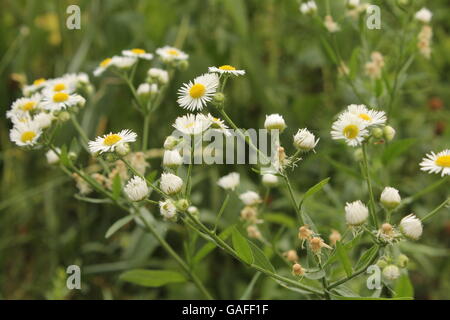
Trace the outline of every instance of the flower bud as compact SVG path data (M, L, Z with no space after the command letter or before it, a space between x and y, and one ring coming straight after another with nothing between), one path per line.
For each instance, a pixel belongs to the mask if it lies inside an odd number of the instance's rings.
M272 114L270 115L266 115L266 119L264 125L264 127L268 130L279 130L281 133L286 127L286 125L284 119L281 115L277 114Z
M278 178L276 175L270 174L264 174L262 178L262 181L263 185L270 188L271 187L276 187L278 184L279 183Z
M379 139L383 137L383 130L380 128L377 127L372 129L371 133L374 138Z
M218 92L214 94L213 99L213 104L218 105L220 105L224 103L225 99L225 95L221 92Z
M192 216L197 217L199 216L199 211L197 207L193 206L189 206L187 209L188 213L190 213Z
M410 214L402 219L400 223L400 231L407 237L413 240L418 240L422 234L423 230L423 228L421 220L417 218L414 214Z
M316 140L315 136L310 131L305 128L303 129L299 129L295 136L294 134L293 140L293 144L296 149L301 151L303 152L307 152L315 148L319 140L319 139Z
M172 150L180 143L180 139L178 139L173 136L168 136L165 140L164 145L164 149L168 150Z
M119 156L126 156L130 151L130 147L128 143L120 143L116 146L115 151Z
M397 261L397 265L401 268L406 268L409 262L409 259L406 255L402 254L398 256Z
M188 209L189 205L189 201L186 199L181 199L177 201L176 200L176 205L177 209L181 210L179 211L184 211Z
M348 225L353 226L357 226L361 225L366 222L369 212L367 207L359 200L351 203L347 203L345 207L345 217Z
M384 269L388 264L386 260L384 259L379 259L377 263L376 264L379 268Z
M361 148L356 148L353 154L353 155L356 161L360 162L363 161L363 152Z
M337 244L336 243L337 241L341 241L342 237L340 233L336 230L332 230L332 232L329 237L330 242L333 246Z
M392 264L387 266L383 269L383 273L382 271L384 277L389 280L393 280L397 279L400 275L400 271L398 267L396 265L392 265Z
M163 166L165 166L171 168L175 168L179 166L183 163L183 159L180 154L177 150L165 150L163 157Z
M285 251L284 255L288 261L293 262L293 263L299 260L299 258L296 251L294 250L290 250L286 252Z
M383 129L383 133L386 140L388 141L392 141L394 139L396 132L396 130L390 126L385 126Z
M58 120L62 122L68 121L70 118L70 113L66 111L63 111L58 114Z
M296 276L303 276L305 274L305 270L303 268L300 264L297 263L293 265L292 270L292 274Z
M390 187L385 187L380 197L380 201L385 207L389 209L393 209L397 207L400 203L401 202L401 198L397 189Z
M186 60L182 60L177 63L177 68L178 66L179 70L183 71L187 70L189 66L189 62Z
M124 191L128 198L132 201L140 201L146 198L149 192L149 189L145 180L138 176L134 176L133 178L129 180L129 181L124 188Z
M181 191L183 184L183 180L179 177L173 174L169 173L163 173L161 176L160 182L160 186L163 192L167 194L172 195L177 193Z

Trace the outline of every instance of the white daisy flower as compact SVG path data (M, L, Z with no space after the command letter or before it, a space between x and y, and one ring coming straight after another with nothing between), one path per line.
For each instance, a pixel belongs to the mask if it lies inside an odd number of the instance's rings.
M418 240L422 234L423 230L423 228L421 220L417 218L414 214L410 214L402 219L400 223L400 231L407 237L414 240Z
M235 188L239 185L240 181L240 175L236 171L222 177L218 180L217 185L226 190L235 190Z
M101 61L97 68L95 69L93 73L95 77L99 76L111 66L112 58L109 58L109 57Z
M372 109L368 109L365 105L360 105L352 104L347 107L348 112L355 115L364 120L367 126L377 126L385 124L386 120L386 116L384 111L377 111Z
M46 85L46 79L44 78L41 78L34 80L33 84L24 86L24 87L22 90L22 91L25 96L29 96L35 93L41 89Z
M45 90L47 94L52 93L62 92L71 93L75 91L76 90L77 82L77 78L72 76L65 76L59 78L48 80L45 86Z
M272 114L270 115L266 115L266 119L264 125L264 127L268 130L278 130L281 132L287 127L285 123L284 119L281 115L277 114Z
M309 130L305 128L303 129L299 129L297 133L294 135L293 140L293 144L296 149L301 151L303 152L307 152L314 149L318 143L320 139L316 139L314 134L309 131Z
M80 72L82 73L72 73L64 75L63 79L64 78L67 79L73 83L76 83L77 85L82 84L89 84L90 82L89 77L86 73Z
M126 129L116 133L110 133L96 138L95 141L89 141L89 148L92 154L96 154L94 153L114 152L116 148L122 144L136 141L137 134L130 130Z
M431 21L433 13L428 9L424 7L415 14L415 19L423 23L428 23Z
M360 200L350 203L346 203L345 210L345 216L347 224L351 226L358 226L362 224L367 220L369 213L368 209Z
M27 97L21 98L18 99L13 102L9 111L7 111L6 116L7 118L12 119L13 117L18 118L24 117L31 112L38 110L40 106L39 106L41 99L41 95L39 94L34 94L34 95L28 98Z
M253 191L248 191L244 193L243 193L239 196L240 200L246 205L249 206L253 206L258 204L262 202L261 198L260 198L259 194Z
M113 56L111 62L111 66L113 66L117 68L118 69L125 70L123 69L128 69L132 66L137 62L137 58L133 57L127 57L117 56Z
M179 97L177 101L180 106L190 111L202 110L204 106L206 106L207 102L211 101L219 85L219 79L217 74L211 73L206 73L183 85L178 91L178 95Z
M278 185L279 181L278 176L271 174L267 173L262 176L262 183L267 187L274 187Z
M144 49L138 48L132 48L134 49L127 50L123 50L122 53L124 56L131 57L139 58L147 60L152 60L153 58L153 54L149 53L147 53Z
M182 133L188 135L195 135L200 134L206 130L211 126L211 123L207 117L203 114L187 114L186 116L178 117L173 125L173 127Z
M148 77L152 80L157 82L161 84L167 84L169 80L169 73L165 70L158 68L150 68L147 73Z
M15 143L19 146L32 146L36 144L38 140L42 133L42 131L38 124L33 121L27 121L29 122L19 123L15 124L10 131L10 140Z
M164 151L163 160L163 166L170 167L168 168L177 167L183 164L183 159L180 154L178 150L166 150Z
M211 123L210 127L212 129L220 132L227 136L231 136L231 132L230 132L228 127L224 122L224 120L215 117L210 114L208 114L207 117Z
M169 46L165 46L157 49L156 52L164 62L169 62L187 60L189 56L184 52L174 47Z
M422 172L423 171L431 173L441 173L441 176L450 175L450 149L446 149L436 154L432 152L426 155L426 157L422 159L422 161L420 164Z
M86 101L83 97L77 94L70 94L69 92L61 91L62 92L45 91L43 95L42 106L45 109L51 111L58 111L69 108L74 106L78 106L83 107Z
M385 187L381 194L380 198L380 202L386 207L390 209L392 209L396 207L400 204L401 200L401 198L397 189L390 187Z
M398 267L395 265L388 265L383 269L383 273L382 271L384 277L389 280L393 280L397 279L400 275L400 271Z
M317 10L317 6L315 2L311 0L301 4L300 7L300 12L303 14L312 14L316 12Z
M238 70L234 67L230 65L223 65L219 67L209 67L209 72L213 73L226 74L230 74L236 76L243 75L246 73L245 70Z
M46 156L46 157L48 164L55 164L59 162L59 155L61 150L59 149L61 148L55 148L57 152L57 153L53 150L51 149L47 151Z
M165 218L163 219L169 220L175 218L177 212L176 211L176 207L172 200L168 199L167 200L159 202L160 210L161 215Z
M183 185L183 181L181 178L174 174L170 173L162 173L160 181L160 186L162 191L167 194L172 195L177 193L181 191Z
M145 180L138 176L135 176L131 179L130 179L124 188L124 191L128 198L132 201L140 201L146 198L149 192L149 189Z
M153 83L154 84L145 83L143 83L139 85L136 92L138 96L146 96L150 95L155 94L158 92L158 85Z
M332 139L337 140L344 140L350 146L354 147L360 145L368 134L368 130L366 129L366 125L364 120L350 113L346 112L340 116L338 120L333 123L331 133Z

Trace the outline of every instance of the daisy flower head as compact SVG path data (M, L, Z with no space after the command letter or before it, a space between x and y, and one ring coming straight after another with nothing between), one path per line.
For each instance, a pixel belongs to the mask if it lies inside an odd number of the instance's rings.
M364 120L357 116L348 112L346 112L340 116L338 120L333 123L331 133L332 139L337 140L345 140L346 144L354 147L361 144L368 134L368 130L365 128L367 127Z
M423 228L421 220L417 218L414 214L410 214L402 219L400 223L400 231L407 237L414 240L418 240L422 234L423 230Z
M203 114L187 114L176 119L173 127L182 133L186 135L197 135L202 133L206 130L211 126L211 121Z
M446 149L436 154L433 151L425 156L420 164L421 170L426 172L439 174L440 172L442 177L450 174L450 149Z
M39 109L39 105L41 100L41 95L37 93L32 96L27 98L27 97L20 98L14 101L9 111L7 111L6 116L7 118L12 119L13 117L18 118L24 117L25 115L35 111Z
M136 57L132 57L126 56L125 57L121 56L113 56L112 60L111 61L111 66L112 66L120 70L126 70L130 68L137 62L137 58Z
M352 104L347 107L347 111L352 114L353 114L362 119L367 126L377 126L385 124L385 123L387 119L384 111L377 111L372 109L368 109L365 105L360 105Z
M217 185L226 190L235 190L235 188L239 185L240 181L240 175L236 171L222 177L218 180Z
M158 68L150 68L147 73L148 77L151 82L157 82L160 84L167 84L169 80L169 74L166 70Z
M170 173L162 173L160 180L160 184L161 190L165 193L169 195L172 195L177 193L181 191L183 185L183 181L181 178L174 174Z
M400 272L399 268L395 265L392 264L387 266L383 269L382 273L385 278L389 280L394 280L400 277Z
M360 200L350 203L346 203L345 210L345 216L347 224L351 226L358 226L362 224L367 220L369 213L368 209Z
M158 54L162 61L168 63L176 61L183 61L188 59L190 57L186 53L174 47L169 46L165 46L156 50L156 54Z
M130 179L124 188L124 191L128 198L132 201L140 201L146 198L149 192L149 189L145 180L138 176L135 176L131 179Z
M386 207L390 209L393 209L399 205L401 201L401 198L398 190L392 187L385 187L381 194L380 198L380 202Z
M134 48L129 50L124 50L123 49L122 54L127 57L131 57L138 58L146 60L152 60L153 58L153 54L147 52L143 49L139 48Z
M424 7L415 14L415 19L423 23L428 23L431 21L433 13L428 9Z
M297 133L294 135L293 140L293 144L296 149L301 151L303 152L307 152L314 149L318 143L320 139L316 139L314 134L309 131L309 130L305 128L303 129L299 129Z
M83 97L77 94L72 94L66 91L55 92L51 90L43 92L43 96L42 107L47 110L52 111L58 111L72 107L77 106L83 107L86 101Z
M36 122L32 121L29 121L21 123L16 123L10 131L10 140L15 143L19 146L34 146L37 142L42 133L42 130Z
M165 220L171 220L175 218L176 218L176 207L172 200L168 199L167 200L159 202L160 212L162 216L163 216Z
M90 152L94 154L98 153L113 152L119 147L119 148L125 144L136 141L137 134L130 130L126 129L116 133L110 133L96 138L95 141L90 141L88 142Z
M44 87L45 87L46 83L46 79L44 78L39 78L35 80L34 81L32 84L24 86L23 90L22 88L22 93L27 97L37 92Z
M231 136L231 134L228 127L224 122L224 120L215 117L210 114L208 114L207 117L211 124L210 125L211 129L218 131L222 133L227 136Z
M99 76L104 72L111 66L112 58L110 58L108 57L101 61L98 66L93 72L94 76L98 77Z
M310 0L312 1L308 1L301 4L299 9L302 14L314 14L316 11L317 13L317 6L315 2L316 1Z
M178 91L178 95L179 97L177 101L181 107L190 111L201 111L205 107L207 103L211 101L219 85L219 77L214 73L206 73L183 85Z
M44 90L48 93L52 92L50 93L64 92L71 93L75 91L77 84L77 78L72 76L63 76L65 77L55 78L57 79L48 80L46 84Z
M264 127L268 130L278 130L281 132L287 127L283 117L281 115L277 114L273 114L269 115L266 115L266 119L264 125Z
M221 75L232 75L236 76L245 75L245 70L239 70L234 67L230 65L221 65L223 66L215 67L209 67L209 69L208 69L210 73L217 73Z
M163 166L170 168L175 168L183 164L183 159L178 150L166 150L164 151L163 160Z
M260 198L259 194L253 191L247 191L247 192L240 194L239 198L245 205L249 206L253 206L258 204L262 202L261 198Z

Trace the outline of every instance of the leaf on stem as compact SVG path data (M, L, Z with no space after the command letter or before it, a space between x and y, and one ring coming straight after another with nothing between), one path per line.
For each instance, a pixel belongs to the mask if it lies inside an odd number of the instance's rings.
M159 287L167 284L174 283L182 283L187 281L184 275L178 272L172 271L159 270L155 270L135 269L122 273L119 278L120 280L146 287Z
M128 215L128 216L122 218L113 223L107 231L105 235L105 238L109 238L110 237L116 232L131 221L134 217L132 215Z
M247 239L234 227L232 231L232 241L233 247L236 251L238 257L248 264L252 264L254 260L253 253L252 255L252 250Z

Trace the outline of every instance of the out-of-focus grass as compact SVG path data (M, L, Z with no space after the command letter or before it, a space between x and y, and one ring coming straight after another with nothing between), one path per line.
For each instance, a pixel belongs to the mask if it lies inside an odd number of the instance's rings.
M31 298L169 298L200 297L192 285L174 285L159 289L145 290L117 282L118 272L134 267L172 268L175 264L155 247L154 239L132 226L110 239L103 238L107 228L123 214L113 207L82 203L73 198L75 190L72 183L59 172L48 167L43 152L24 152L12 145L8 138L9 124L3 115L14 99L20 96L19 82L22 78L29 82L38 77L55 77L67 72L92 71L100 60L130 47L142 47L151 51L165 44L177 44L190 54L190 68L178 76L151 127L150 147L160 147L175 117L183 113L176 105L175 91L182 82L206 71L208 66L228 63L247 69L247 76L230 83L229 112L239 126L256 128L262 125L265 113L282 113L287 120L286 143L289 152L288 137L298 129L307 126L322 138L316 154L308 157L293 175L296 188L303 191L321 179L330 176L332 180L325 193L308 202L306 207L323 233L328 234L330 226L343 227L342 217L343 203L359 196L361 183L357 166L353 164L351 151L330 140L329 131L333 117L348 104L359 102L337 76L334 68L323 53L316 34L309 21L299 14L297 1L259 0L203 0L189 1L171 0L45 1L3 0L0 4L0 155L0 297L8 299ZM438 178L418 173L418 163L425 152L449 147L449 74L450 26L447 18L450 13L446 0L427 2L433 13L434 40L432 61L417 59L395 104L392 123L397 130L397 139L416 139L402 156L390 163L387 169L377 157L374 167L382 172L376 177L375 189L378 195L384 185L398 186L404 195L410 195ZM450 269L448 255L450 224L448 210L427 224L420 244L403 248L413 259L411 270L417 298L448 298ZM93 81L97 89L94 99L95 109L87 107L81 121L91 137L95 136L99 122L105 120L109 129L130 128L140 131L140 119L130 106L130 97L122 84L111 77ZM218 298L238 298L253 275L219 252L215 252L200 267L208 285ZM392 42L399 25L383 1L373 1L383 7L383 28L379 31L368 31L373 48L386 54L387 68L394 69L398 52ZM212 210L220 207L221 193L210 186L222 174L232 169L221 166L206 170L198 179L197 201ZM296 294L285 290L268 279L257 282L253 298L296 298ZM64 268L72 263L83 266L83 291L69 293L64 290ZM422 199L410 209L422 215L448 195L448 190L440 190ZM82 14L82 30L69 30L65 27L66 7L70 4L79 4ZM357 32L345 28L338 38L347 61L359 41ZM243 183L251 187L258 183L258 176L237 167L245 178ZM234 198L225 218L234 222L239 211L239 205ZM281 212L289 207L274 194L273 209ZM68 124L59 139L69 142L74 131ZM168 232L169 241L182 251L182 239ZM429 104L443 102L442 110L432 111ZM333 2L333 9L342 11L342 1ZM282 244L287 250L294 245L286 238ZM425 2L413 4L418 8ZM295 228L290 239L295 239Z

